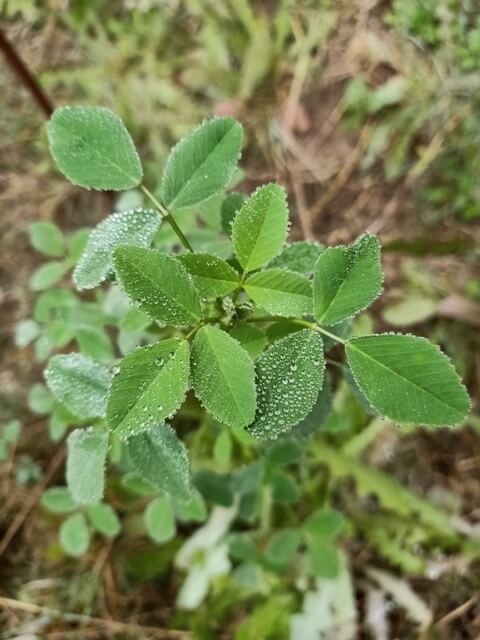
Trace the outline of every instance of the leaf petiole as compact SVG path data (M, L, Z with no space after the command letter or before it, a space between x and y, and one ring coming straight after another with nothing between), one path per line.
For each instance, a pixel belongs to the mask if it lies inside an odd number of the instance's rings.
M192 246L178 225L173 216L158 200L148 189L145 185L141 185L141 190L145 195L154 205L162 215L165 220L169 223L184 247L191 252L195 252Z

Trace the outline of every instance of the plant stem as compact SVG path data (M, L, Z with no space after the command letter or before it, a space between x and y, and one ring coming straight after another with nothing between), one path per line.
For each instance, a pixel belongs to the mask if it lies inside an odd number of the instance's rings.
M190 252L194 252L194 250L190 243L178 225L173 216L155 197L148 189L145 185L141 185L141 189L146 196L154 205L164 218L171 226L174 231L184 247Z
M323 334L335 340L335 341L345 345L347 341L340 337L334 334L314 323L299 319L294 319L286 317L280 316L264 316L260 317L251 317L246 319L246 322L271 322L288 321L294 324L300 325Z

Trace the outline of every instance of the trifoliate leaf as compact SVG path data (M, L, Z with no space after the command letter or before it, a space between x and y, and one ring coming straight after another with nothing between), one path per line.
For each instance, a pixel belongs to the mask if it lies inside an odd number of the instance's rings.
M132 140L122 121L113 113L106 108L83 106L62 107L55 111L47 126L50 149L59 169L72 183L88 188L103 190L126 190L139 185L144 177L140 161Z
M254 368L250 357L240 344L225 332L213 326L209 325L201 328L195 337L192 347L191 373L192 385L195 393L207 410L215 419L233 427L245 427L254 419L256 403Z
M236 257L243 268L247 271L252 271L264 265L278 254L286 239L288 230L288 211L285 193L278 184L268 184L256 190L245 202L236 216L233 225L232 238Z
M174 430L164 424L155 427L148 431L134 435L127 442L128 453L134 467L139 475L146 481L161 491L169 494L181 501L186 502L192 499L192 487L188 455L185 445L177 436Z
M120 363L118 373L114 374L107 406L107 418L109 426L124 439L162 423L178 409L184 400L188 388L189 370L189 347L188 342L175 339L168 339L135 350L127 355Z
M235 216L245 201L247 196L238 192L234 192L227 195L221 206L221 225L223 230L228 237L231 237L232 233L232 227Z
M67 458L66 472L67 486L76 503L81 504L90 504L98 502L102 499L104 490L105 463L108 446L108 432L90 429L76 429L69 436L67 440L68 453Z
M364 309L374 301L381 292L383 278L380 255L380 245L376 235L366 234L359 238L352 245L346 246L329 247L321 254L315 265L313 285L314 311L315 317L319 324L326 326L336 324L354 315Z
M73 277L76 288L80 290L93 288L105 280L112 270L112 258L115 248L123 244L143 246L150 245L161 224L161 218L158 213L152 210L136 209L112 214L95 227L90 234L87 244L73 273Z
M78 557L82 555L87 551L90 541L90 535L85 516L81 513L77 513L68 517L63 523L60 529L59 536L59 541L62 547L67 554L73 557Z
M469 411L470 401L467 393L449 359L433 344L426 339L409 335L381 334L354 338L347 342L346 351L349 364L358 387L379 414L396 422L443 426L453 426L459 424Z
M335 539L341 532L344 528L345 524L345 520L341 513L327 508L317 510L311 514L303 524L303 528L307 535L316 538L328 541Z
M36 250L48 256L58 258L64 255L65 248L65 240L62 232L56 224L45 222L34 222L29 227L30 242Z
M277 341L266 351L260 355L256 362L257 386L257 410L253 424L247 430L260 439L275 439L282 433L288 431L310 412L322 387L325 366L322 339L318 333L306 329L287 336Z
M121 283L128 296L137 303L139 307L151 317L171 326L177 327L195 324L200 320L201 315L199 295L185 267L176 259L165 253L155 250L132 246L120 246L114 252L114 268Z
M166 542L174 537L176 530L174 511L170 496L162 496L149 503L144 515L146 530L151 539L158 543Z
M105 415L107 396L112 376L106 367L78 353L72 353L67 355L56 355L50 358L47 368L44 373L48 387L55 397L59 401L72 413L82 419L101 417Z
M41 499L42 506L52 513L67 513L75 510L77 506L69 490L65 487L52 487L43 492Z
M325 247L318 242L300 241L288 245L283 249L281 253L268 264L268 268L284 268L309 277L313 274L315 264L320 254L324 251Z
M248 353L253 360L262 352L267 345L268 341L265 332L260 328L248 323L238 323L230 331L230 335L240 343L241 345Z
M233 292L240 285L240 279L238 273L226 262L217 256L204 253L188 253L178 257L179 260L191 275L193 282L201 297L207 300L212 300L216 298L225 296Z
M249 277L244 285L244 289L255 303L270 313L296 317L312 313L312 286L310 281L303 275L284 269L277 268L259 272Z
M87 510L88 517L95 530L107 537L115 537L120 533L121 527L120 521L115 511L109 504L100 503L90 505Z
M209 198L226 187L232 176L240 156L243 137L243 131L241 125L232 118L228 117L215 118L205 122L185 136L171 151L166 164L161 186L162 202L169 210L175 210L191 206Z

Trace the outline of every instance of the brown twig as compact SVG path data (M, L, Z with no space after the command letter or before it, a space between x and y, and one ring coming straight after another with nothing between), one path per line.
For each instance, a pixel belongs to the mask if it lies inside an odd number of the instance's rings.
M24 86L28 91L46 116L49 119L54 110L53 104L47 96L34 74L30 71L28 67L17 52L14 47L7 39L0 28L0 49L3 53L8 64Z
M132 623L125 623L117 621L100 618L91 617L85 614L65 613L56 609L42 606L27 602L20 601L4 597L0 597L0 606L6 609L11 608L34 614L42 614L58 618L64 621L79 624L100 626L113 631L133 633L147 633L163 640L171 640L181 638L190 637L191 633L188 631L143 626Z

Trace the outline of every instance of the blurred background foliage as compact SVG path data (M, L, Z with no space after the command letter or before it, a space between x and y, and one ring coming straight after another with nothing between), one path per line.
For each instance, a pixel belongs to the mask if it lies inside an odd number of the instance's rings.
M247 193L269 179L286 185L294 218L291 238L345 243L367 229L379 234L385 249L386 296L355 323L354 332L406 329L431 338L449 353L468 385L475 405L467 424L457 432L408 432L376 420L346 382L337 389L323 435L300 453L292 443L284 452L273 449L256 468L257 447L218 425L205 422L189 438L190 451L217 533L210 537L206 511L176 515L178 536L160 545L164 530L147 531L137 508L147 505L150 490L133 478L111 481L112 505L121 514L123 533L114 543L115 521L79 560L70 560L56 533L71 505L54 487L62 483L63 439L70 418L53 404L40 379L44 361L52 349L68 348L74 342L99 361L111 359L113 324L120 349L128 350L145 330L141 319L106 292L80 299L71 291L70 271L91 226L110 212L139 204L137 193L125 194L121 200L72 188L54 169L47 150L43 115L3 61L0 65L0 249L1 358L0 391L0 494L4 503L0 519L0 616L2 637L72 637L69 622L51 613L52 609L87 616L76 620L98 638L131 637L169 637L165 627L191 629L197 638L270 639L387 638L477 638L480 632L478 552L480 479L479 367L480 285L479 273L480 205L479 161L480 9L475 0L155 0L1 0L1 27L55 104L86 103L110 107L124 119L141 152L149 184L155 186L168 150L185 132L213 113L235 115L246 127L246 144L236 188ZM309 562L334 569L312 583L290 565L302 538L308 541L308 516L325 508L336 532L310 551ZM233 471L242 463L254 468L243 480L241 524L232 531L229 518L217 508L231 505ZM184 579L194 575L210 592L193 611L174 605ZM210 248L220 232L219 223L208 222L219 201L197 212L190 230ZM88 513L73 544L88 546L90 530L102 534L98 518ZM50 223L46 251L35 223ZM2 601L4 595L27 604L23 613ZM182 543L194 540L190 555L177 555ZM95 623L94 619L126 621L123 626ZM168 233L158 241L170 247ZM201 577L188 571L195 564Z

